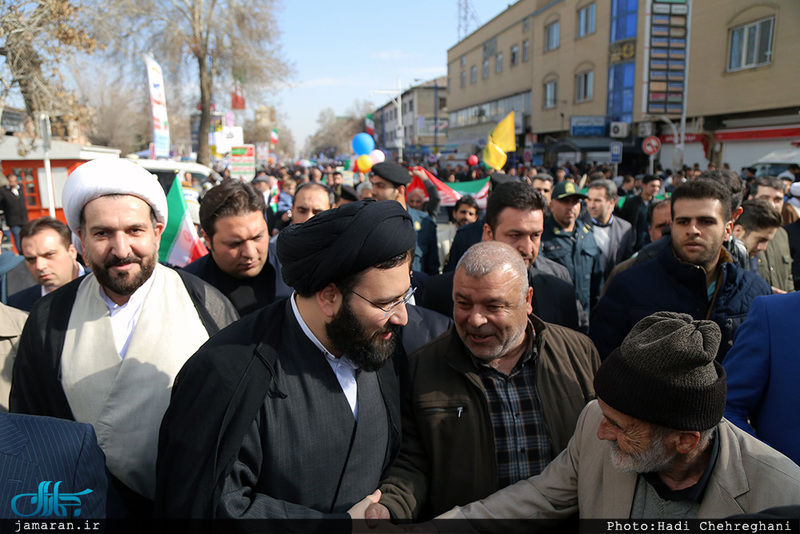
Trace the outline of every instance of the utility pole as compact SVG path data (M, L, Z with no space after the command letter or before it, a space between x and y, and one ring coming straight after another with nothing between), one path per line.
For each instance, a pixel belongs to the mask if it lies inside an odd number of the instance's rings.
M395 104L398 118L398 126L396 132L396 138L395 145L398 149L398 160L403 161L404 136L403 125L402 94L401 80L398 77L396 90L376 90L370 91L370 95L377 94L389 95L393 103Z

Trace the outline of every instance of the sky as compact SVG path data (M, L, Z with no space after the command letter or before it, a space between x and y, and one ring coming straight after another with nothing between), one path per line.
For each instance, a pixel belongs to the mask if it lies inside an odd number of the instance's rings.
M338 115L344 115L356 100L373 102L376 108L390 100L389 95L370 95L370 90L396 90L399 77L403 91L423 81L447 74L447 50L458 42L458 0L407 0L400 2L353 0L338 2L327 0L283 0L277 9L276 17L282 33L280 40L285 58L294 65L295 74L290 87L275 94L271 103L293 133L297 149L302 150L306 138L316 132L319 113L329 107ZM495 0L469 0L471 11L482 25L511 5ZM479 27L470 18L470 33Z

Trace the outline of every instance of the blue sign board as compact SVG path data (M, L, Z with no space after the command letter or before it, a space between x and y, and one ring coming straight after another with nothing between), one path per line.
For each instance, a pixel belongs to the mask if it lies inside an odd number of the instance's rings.
M572 137L585 136L606 136L606 116L570 116L570 134Z
M611 142L610 147L611 163L617 164L621 162L622 156L623 146L621 142Z

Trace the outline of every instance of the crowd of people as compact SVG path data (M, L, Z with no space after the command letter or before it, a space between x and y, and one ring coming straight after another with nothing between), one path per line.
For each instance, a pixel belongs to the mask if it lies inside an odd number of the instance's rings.
M209 253L183 267L160 264L157 256L169 211L166 193L155 176L128 160L103 159L83 163L68 176L62 195L64 219L17 220L19 187L11 176L0 197L18 254L3 252L0 275L0 455L0 478L21 481L0 491L0 518L38 517L36 490L43 481L61 481L60 492L80 500L66 511L71 518L216 520L235 530L238 520L282 520L280 529L314 530L327 524L386 532L415 521L448 532L448 519L467 520L474 530L506 532L523 519L526 532L571 519L703 519L762 513L800 515L800 435L794 379L800 372L787 335L800 309L800 223L794 176L749 178L723 167L616 177L607 165L568 165L549 170L525 165L490 174L478 168L428 168L385 161L348 184L338 168L261 168L249 182L223 178L204 184L186 175L184 193L200 205L192 217ZM485 203L466 195L444 208L429 172L448 182L489 177L491 186Z

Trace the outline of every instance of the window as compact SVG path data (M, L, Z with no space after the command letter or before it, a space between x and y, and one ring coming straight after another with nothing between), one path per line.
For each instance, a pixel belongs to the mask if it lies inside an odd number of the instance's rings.
M466 73L465 71L461 71L460 81L460 85L462 88L465 87L466 83Z
M549 51L558 48L559 44L559 38L560 24L558 21L548 25L545 29L545 36L546 40L545 45L545 51Z
M524 40L522 45L523 47L522 56L522 60L523 62L527 62L529 58L529 42L528 40Z
M595 32L595 4L591 4L578 11L578 37L580 38Z
M489 61L488 59L484 59L483 64L483 77L484 79L488 78L489 74Z
M414 101L413 100L409 100L411 101L408 101L408 112L413 112L414 105Z
M502 71L503 54L499 52L496 56L496 73L501 73Z
M526 17L523 21L523 32L525 32L529 31L530 22L530 18L528 17Z
M611 11L611 42L636 37L637 33L637 20L638 0L612 0Z
M735 28L731 32L728 70L734 70L754 67L770 63L772 51L772 38L774 23L774 17Z
M557 81L551 81L544 84L544 108L552 108L556 106L557 102Z
M609 69L607 114L611 121L627 122L629 123L633 122L634 87L635 63L633 62L612 65Z
M466 58L463 54L460 59L460 65L462 68L465 67L466 63Z
M581 73L576 75L576 89L575 102L582 102L592 100L593 96L593 71Z
M519 46L517 45L511 46L510 63L511 66L515 66L519 61Z
M470 77L470 82L474 84L477 80L477 67L473 65L471 68Z

